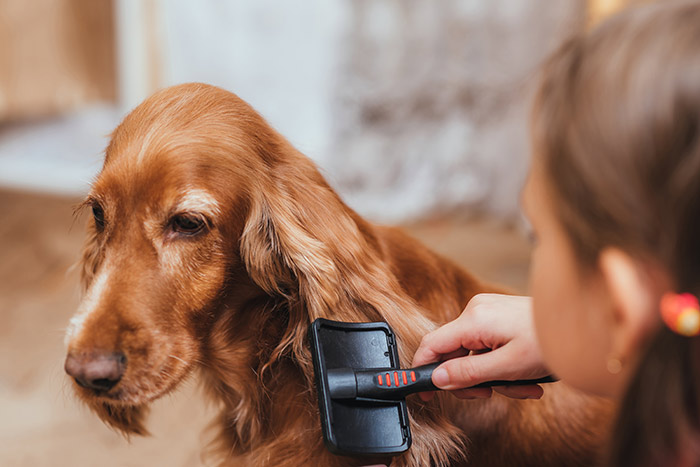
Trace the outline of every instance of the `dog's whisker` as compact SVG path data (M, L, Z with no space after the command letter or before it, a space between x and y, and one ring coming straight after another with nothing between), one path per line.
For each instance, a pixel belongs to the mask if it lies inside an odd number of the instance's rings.
M188 363L184 360L181 358L174 355L168 355L169 358L172 358L179 361L185 365L188 365Z

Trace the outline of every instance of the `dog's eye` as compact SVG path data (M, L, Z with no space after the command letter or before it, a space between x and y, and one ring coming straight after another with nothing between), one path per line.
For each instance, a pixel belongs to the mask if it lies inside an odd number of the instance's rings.
M105 222L104 217L104 213L103 208L98 204L96 203L92 205L92 211L94 219L96 226L100 229L104 228L104 224Z
M204 221L201 217L188 214L181 214L173 217L171 224L174 231L180 233L191 235L195 234L201 231L206 225Z

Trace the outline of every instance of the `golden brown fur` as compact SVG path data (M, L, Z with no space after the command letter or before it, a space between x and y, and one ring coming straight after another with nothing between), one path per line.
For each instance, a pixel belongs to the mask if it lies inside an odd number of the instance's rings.
M310 322L319 317L348 321L387 321L398 335L401 362L409 364L422 336L443 322L455 318L474 294L493 289L397 230L369 224L346 206L324 180L312 162L297 151L244 102L229 92L199 83L166 88L140 105L118 126L107 149L104 166L86 203L104 209L104 228L92 222L82 261L86 296L68 331L68 351L74 355L99 350L124 352L129 362L119 384L103 395L76 385L79 396L108 424L126 433L145 434L144 418L148 403L173 389L196 369L200 372L209 396L219 405L218 436L210 451L225 465L355 465L368 461L332 456L323 445L306 332ZM487 401L461 401L443 393L426 404L413 395L408 400L414 441L410 451L394 459L392 465L556 465L590 465L604 434L608 413L604 406L556 384L548 388L543 401L519 401L496 397ZM173 219L182 213L206 218L206 228L193 236L174 231Z

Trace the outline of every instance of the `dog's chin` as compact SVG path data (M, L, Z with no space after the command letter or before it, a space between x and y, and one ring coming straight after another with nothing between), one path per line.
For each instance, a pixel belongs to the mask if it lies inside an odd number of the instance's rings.
M80 386L76 383L74 387L79 397L105 424L121 433L128 438L132 435L146 436L150 434L145 427L145 422L149 409L150 403L166 394L176 387L179 381L175 380L165 384L161 381L162 387L151 387L149 392L145 393L120 382L116 387L108 391L97 392Z
M127 400L123 390L119 387L107 392L97 392L74 383L74 389L79 399L93 411L107 426L116 430L128 438L133 435L149 436L144 424L148 411L148 401Z
M87 403L90 407L106 425L118 431L128 438L132 435L146 436L150 434L145 427L145 420L148 413L148 404L139 405L117 404L113 403L101 398L97 398Z

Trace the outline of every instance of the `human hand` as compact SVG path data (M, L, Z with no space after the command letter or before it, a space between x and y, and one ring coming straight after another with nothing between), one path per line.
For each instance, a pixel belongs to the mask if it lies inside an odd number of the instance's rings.
M450 391L459 398L481 398L490 397L493 390L512 398L540 398L544 391L539 385L509 386L464 389L487 381L533 379L545 376L550 373L544 364L536 339L532 317L532 299L527 297L492 294L480 294L473 297L459 317L425 336L414 356L412 366L414 367L437 361L445 361L433 372L432 380L437 387ZM429 400L434 393L420 393L422 400Z

